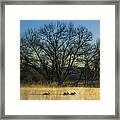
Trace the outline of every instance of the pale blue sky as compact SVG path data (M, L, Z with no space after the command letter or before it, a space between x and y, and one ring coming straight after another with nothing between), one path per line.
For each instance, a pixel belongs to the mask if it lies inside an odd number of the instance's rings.
M71 22L76 26L80 25L88 28L89 31L93 33L93 39L96 40L100 38L100 21L98 20L20 20L20 32L21 34L25 32L25 30L26 32L28 28L36 28L36 29L40 27L44 26L44 24L54 23L52 24L54 24L58 21L62 22L67 24Z

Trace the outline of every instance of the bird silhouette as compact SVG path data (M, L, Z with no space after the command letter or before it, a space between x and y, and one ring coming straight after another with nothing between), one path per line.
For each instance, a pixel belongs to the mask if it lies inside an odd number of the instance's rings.
M70 96L71 95L75 95L77 93L75 92L71 92Z
M50 95L50 92L46 92L48 93L43 93L43 95Z
M63 95L69 95L69 92L64 92Z

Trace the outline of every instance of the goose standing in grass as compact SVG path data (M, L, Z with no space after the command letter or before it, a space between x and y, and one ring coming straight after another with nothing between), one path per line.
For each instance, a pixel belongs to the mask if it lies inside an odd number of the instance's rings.
M70 96L71 95L75 95L77 93L75 92L71 92Z
M69 92L64 92L63 95L69 95Z
M46 92L48 93L44 93L41 95L50 95L50 92Z

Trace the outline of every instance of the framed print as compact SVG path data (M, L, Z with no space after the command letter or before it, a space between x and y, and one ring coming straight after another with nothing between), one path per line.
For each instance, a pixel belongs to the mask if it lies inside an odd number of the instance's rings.
M5 1L1 2L1 6L2 10L1 15L1 84L1 118L4 119L119 119L119 42L119 3L117 0L95 1L74 1L69 1Z

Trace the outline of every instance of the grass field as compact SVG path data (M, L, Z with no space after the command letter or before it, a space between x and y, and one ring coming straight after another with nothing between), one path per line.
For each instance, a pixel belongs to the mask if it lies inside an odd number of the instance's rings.
M91 88L75 87L49 87L33 86L23 86L25 87L21 87L20 90L20 99L23 100L99 100L100 98L100 88ZM76 92L76 95L63 95L64 92L68 92L67 91L70 93L71 92ZM48 95L41 95L46 92L50 92L52 94Z

